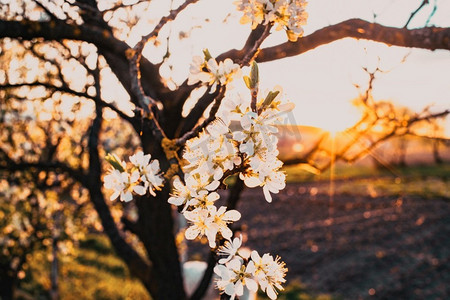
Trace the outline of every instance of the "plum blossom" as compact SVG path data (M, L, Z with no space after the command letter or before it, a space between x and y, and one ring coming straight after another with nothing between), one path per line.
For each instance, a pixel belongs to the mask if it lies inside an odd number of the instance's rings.
M218 261L220 265L221 264L225 264L233 259L237 253L242 244L242 235L239 235L241 236L234 238L231 242L231 239L225 241L223 246L219 247L219 255L225 256L227 257L222 258Z
M208 237L210 243L210 247L213 248L216 246L215 242L215 238L217 233L221 233L222 237L226 239L230 239L233 233L228 226L228 224L237 221L241 218L241 214L236 210L230 210L226 211L226 206L221 206L218 210L215 206L209 207L210 216L212 224L210 228L210 236L214 236L213 240Z
M149 164L151 156L150 154L144 155L145 154L141 151L139 151L133 155L129 157L130 162L140 170L138 171L141 171Z
M244 292L244 287L247 287L250 291L257 292L258 286L252 275L255 271L255 267L252 261L249 262L246 267L241 259L233 259L226 266L220 264L215 266L214 271L220 278L217 280L216 284L219 290L223 291L223 292L232 297L229 299L235 299L236 296L242 296Z
M251 22L253 30L259 24L266 25L270 23L276 23L276 30L285 29L290 41L296 41L299 37L303 35L303 27L306 23L308 15L305 9L307 2L304 0L238 0L234 2L238 10L243 12L244 14L241 19L241 23L245 24Z
M184 216L192 225L185 231L185 235L186 239L191 240L195 239L199 236L203 236L210 232L209 230L211 226L211 221L208 210L200 208L192 211L188 211L184 212ZM214 238L215 240L215 235Z
M220 116L206 126L197 136L186 141L180 165L184 174L184 178L175 177L172 184L173 190L168 202L179 207L189 224L184 233L186 239L192 240L206 236L210 247L222 256L213 271L221 277L217 282L217 287L232 298L243 295L244 287L256 292L258 285L272 299L276 299L278 290L282 290L281 284L285 282L284 276L287 271L284 263L268 254L261 257L255 251L246 255L240 249L242 242L242 236L232 239L233 233L228 224L240 220L241 214L236 210L227 210L226 206L216 207L217 200L221 197L217 192L218 188L226 185L225 178L236 173L248 187L262 187L267 202L272 202L272 194L277 193L285 187L286 175L280 170L282 163L277 157L279 153L276 146L278 141L276 134L278 130L276 126L282 112L293 109L292 104L282 104L276 98L280 91L269 93L254 106L240 98L228 98L224 105L219 108ZM128 172L125 164L116 157L111 156L111 164L117 167L105 179L105 186L114 189L114 199L120 195L127 201L132 200L132 193L146 193L147 189L153 194L163 183L158 161L151 161L151 155L138 152L130 157L132 168ZM188 81L189 85L199 82L210 84L214 90L217 84L226 85L238 68L230 59L219 63L205 51L205 59L196 56L191 66L191 74ZM240 1L243 6L252 4L264 8L260 22L274 22L280 17L277 13L280 6L277 1L260 0ZM239 120L240 130L232 131L232 120ZM216 247L219 240L225 240L222 246Z
M135 154L129 157L130 161L134 167L128 170L125 162L120 160L115 154L106 156L106 159L113 167L109 174L105 176L104 183L105 188L114 190L110 200L116 199L120 194L120 201L131 201L133 198L133 192L139 195L145 195L148 189L151 195L156 196L154 190L160 190L164 180L160 173L159 162L158 160L154 160L150 161L151 155L149 154L145 155L141 150Z
M258 281L260 285L262 290L266 292L267 294L272 300L277 298L277 290L283 290L282 283L285 283L285 276L287 269L284 262L281 262L279 256L275 259L270 255L266 253L261 257L256 251L252 251L251 256L252 262L254 262L254 268L252 273Z
M192 206L196 208L208 209L212 206L213 206L215 201L219 199L220 197L218 193L214 192L209 193L208 191L204 190L202 190L194 197L189 201L187 202L187 206Z
M151 157L151 154L144 155L143 151L138 151L137 153L129 157L130 161L139 171L141 175L141 179L145 187L147 188L151 195L156 196L154 190L160 190L162 185L164 181L163 177L160 173L160 168L158 160L154 160L150 161Z
M276 194L281 190L285 188L286 184L285 185L286 176L284 172L280 171L272 171L268 173L268 174L265 178L265 179L263 183L263 190L265 198L269 203L272 202L272 197L270 193L272 193Z
M196 192L187 186L183 184L178 176L174 178L173 185L174 188L171 196L168 200L169 203L178 206L184 205L186 203L191 199L196 196Z
M194 56L193 61L190 67L190 73L188 79L188 84L191 85L200 82L205 83L211 86L211 92L215 91L218 84L224 85L232 80L232 76L240 70L239 65L234 64L232 60L228 58L218 63L214 58L208 58L207 61L199 56Z
M156 196L156 194L153 190L160 190L163 185L164 181L162 174L160 172L159 160L154 160L149 163L151 164L146 165L142 171L143 176L141 178L144 182L147 187L151 195Z
M232 233L227 224L239 220L241 216L239 212L235 210L226 211L226 207L222 206L219 210L214 206L209 206L207 209L199 207L191 211L185 211L184 214L185 218L192 224L186 231L184 236L191 241L199 236L206 236L209 242L209 246L212 248L216 248L216 239L217 233L221 233L223 237L228 239L231 237Z
M145 188L138 184L139 177L139 172L135 171L131 174L114 169L109 174L105 176L104 180L104 184L105 188L114 190L112 196L111 194L110 200L115 200L120 194L120 200L127 202L133 200L132 191L140 195L145 195Z

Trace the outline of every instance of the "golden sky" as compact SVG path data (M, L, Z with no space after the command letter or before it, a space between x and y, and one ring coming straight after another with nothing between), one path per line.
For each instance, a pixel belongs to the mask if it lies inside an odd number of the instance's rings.
M315 126L327 129L342 130L351 125L359 118L358 111L351 104L351 100L359 95L354 83L364 88L367 83L367 75L361 68L366 66L370 70L376 67L380 57L380 68L388 72L381 74L375 83L373 94L376 100L389 100L401 106L407 106L416 112L430 104L434 104L433 109L439 111L450 107L450 51L434 51L394 47L368 41L359 41L352 39L345 39L318 48L299 56L260 65L261 85L262 92L277 85L282 85L286 98L295 103L294 117L297 124ZM187 77L189 64L193 55L201 55L201 49L208 48L213 56L232 48L241 48L250 30L250 24L239 25L240 14L231 1L202 1L191 6L172 24L165 26L161 35L171 34L172 40L170 45L171 55L167 65L174 65L172 70L162 70L163 74L172 77L174 81L180 83ZM352 0L315 0L309 2L307 10L309 14L308 25L304 27L306 35L322 27L351 18L361 18L372 22L376 13L376 22L386 25L403 27L411 13L419 6L422 0L382 0L374 1ZM450 26L450 1L438 0L438 9L429 25ZM148 10L148 15L156 17L169 8L171 1L153 0ZM431 4L422 10L410 23L409 28L424 26L432 8ZM136 25L135 34L129 40L130 45L136 43L142 34L148 33L154 25L144 22ZM263 43L263 47L280 43L286 41L285 32L275 32ZM161 57L165 50L165 39L159 48L149 47L144 51L149 58ZM178 41L179 31L186 34L187 38ZM446 125L446 135L450 136L450 119ZM405 64L400 62L408 54Z

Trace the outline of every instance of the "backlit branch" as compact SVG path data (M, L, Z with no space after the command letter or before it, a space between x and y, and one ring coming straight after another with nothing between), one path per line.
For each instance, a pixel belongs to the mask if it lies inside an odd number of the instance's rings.
M141 84L141 80L140 61L142 57L142 52L147 42L151 39L157 37L157 36L162 28L166 23L175 19L179 13L185 9L189 5L198 1L199 0L188 0L181 5L176 9L171 11L168 16L161 18L160 22L156 26L151 33L147 34L146 36L142 37L141 41L137 43L133 50L130 62L131 83L131 87L134 94L137 98L141 106L147 113L151 113L149 106L156 106L156 101L149 96L145 94Z
M376 23L372 23L359 19L350 19L337 24L322 28L309 35L300 38L297 42L286 42L273 47L263 48L258 55L257 62L265 62L298 55L304 53L317 47L323 45L345 38L350 38L370 40L396 46L427 49L432 50L441 49L450 50L450 28L430 27L415 29L398 28L385 26ZM236 57L240 52L234 51L228 56Z
M102 184L101 176L102 172L99 149L99 137L103 119L101 106L96 105L96 116L91 125L88 138L89 164L89 171L86 177L86 186L89 191L91 200L101 220L104 231L106 232L114 248L119 256L125 261L129 268L131 273L136 276L145 283L149 278L151 283L147 288L153 292L157 289L153 281L154 276L151 266L133 249L131 245L127 243L121 234L112 216L109 208L105 201L101 188ZM96 87L98 95L100 93L100 87L97 83Z
M337 151L332 151L326 146L336 138L331 136L327 131L322 136L308 152L291 159L284 160L284 165L307 164L315 169L319 173L328 169L334 161L341 160L348 163L352 163L371 153L380 144L392 138L408 135L416 135L412 127L417 123L428 122L441 118L444 118L450 114L450 108L436 113L431 113L429 107L425 107L420 113L413 113L406 108L398 107L389 102L381 101L374 101L372 94L374 86L375 74L383 72L378 66L374 71L370 72L367 68L363 68L369 77L367 87L364 91L360 91L360 97L357 102L362 105L363 110L361 119L351 127L345 130L342 134L351 138L346 142L339 142L339 146ZM321 152L326 153L329 159L324 163L320 164L314 157ZM370 144L363 143L364 140L370 140ZM355 154L351 151L357 147ZM382 130L377 128L381 126Z
M272 27L272 23L267 25L259 25L250 33L244 46L239 52L239 56L233 57L229 57L230 52L226 52L218 56L216 60L221 62L227 58L231 58L234 62L238 63L241 68L248 65L258 54L260 47L263 42L270 34L270 30ZM194 107L188 115L181 123L181 127L179 127L182 134L197 124L206 109L217 97L208 93L209 88L202 97L197 102Z
M23 87L43 87L49 90L54 91L58 91L64 93L70 94L74 96L80 97L92 100L98 104L104 107L108 107L115 112L123 119L131 123L134 123L133 119L120 110L112 104L104 101L98 96L92 96L85 92L79 92L74 90L70 88L66 85L60 86L55 86L49 83L41 82L29 82L31 83L8 84L4 84L0 85L0 89L13 89Z
M207 118L200 124L196 126L190 131L186 133L181 137L176 140L177 145L179 146L183 146L187 140L188 140L196 136L204 129L215 119L216 115L216 114L225 95L226 90L226 86L220 86L220 88L216 98L215 97L215 102L210 111L208 118Z
M416 14L425 6L429 4L429 0L423 0L419 7L413 12L412 12L405 25L404 24L404 28L408 28L407 27Z

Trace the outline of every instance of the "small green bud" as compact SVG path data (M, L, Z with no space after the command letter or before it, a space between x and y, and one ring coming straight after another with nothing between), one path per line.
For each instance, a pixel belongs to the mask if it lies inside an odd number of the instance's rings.
M111 164L113 168L119 170L120 172L124 172L125 171L119 159L116 155L110 153L106 155L105 159Z
M270 91L267 95L262 105L263 108L268 107L270 105L280 92L279 91L275 91L275 92Z
M251 87L252 89L257 87L259 83L259 72L257 64L254 60L252 63L250 75L251 83Z
M205 48L203 51L206 63L207 62L212 58L212 57L208 49Z
M246 76L243 76L243 79L248 89L252 89L251 85L251 81L250 77Z

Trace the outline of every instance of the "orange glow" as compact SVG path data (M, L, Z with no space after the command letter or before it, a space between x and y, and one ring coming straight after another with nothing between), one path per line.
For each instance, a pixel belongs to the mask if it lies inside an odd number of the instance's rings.
M299 143L295 143L294 145L293 143L292 150L296 152L300 152L304 150L304 148L303 144Z

